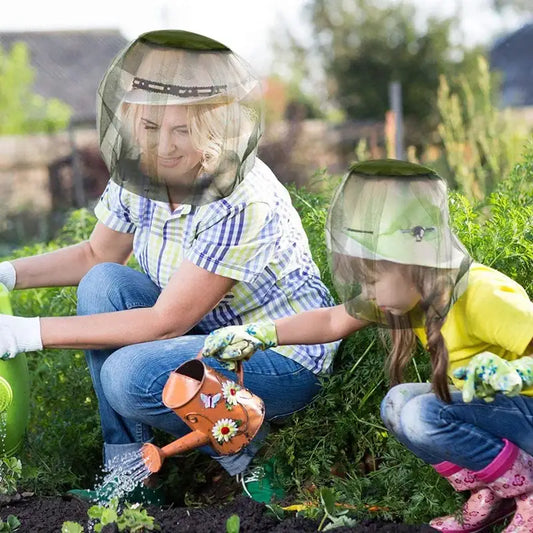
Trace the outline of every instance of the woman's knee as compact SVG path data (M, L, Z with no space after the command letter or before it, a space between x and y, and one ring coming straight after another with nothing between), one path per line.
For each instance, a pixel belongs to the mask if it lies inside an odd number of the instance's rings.
M84 315L103 312L109 312L117 310L117 302L114 296L120 289L120 284L117 283L117 277L121 269L128 268L115 263L101 263L92 267L81 280L78 286L77 293L77 309L78 315Z
M387 428L396 435L401 431L401 414L406 404L419 395L426 394L431 390L431 385L423 383L408 383L396 385L390 389L382 401L380 411L382 420Z
M150 387L151 378L146 370L146 366L143 362L134 345L118 349L110 355L101 367L100 376L103 391L107 400L115 411L128 418L137 418L137 414L141 412L147 405L153 403L152 391Z

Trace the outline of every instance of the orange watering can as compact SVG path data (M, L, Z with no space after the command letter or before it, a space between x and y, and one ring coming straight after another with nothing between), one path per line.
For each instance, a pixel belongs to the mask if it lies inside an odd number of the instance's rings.
M243 384L243 372L241 362L237 363L238 382L233 381L205 364L199 357L184 363L171 373L163 390L162 399L164 404L171 409L191 428L191 432L162 448L149 443L142 447L141 454L145 464L152 474L160 469L165 458L208 444L221 455L230 455L238 452L252 440L259 430L264 419L265 411L263 400L246 389Z

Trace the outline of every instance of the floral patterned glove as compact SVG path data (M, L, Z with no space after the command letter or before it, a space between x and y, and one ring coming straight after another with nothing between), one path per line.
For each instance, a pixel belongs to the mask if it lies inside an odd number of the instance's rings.
M524 386L529 387L533 385L533 356L527 356L508 362L516 371L520 376L522 380Z
M494 396L497 392L501 392L508 396L515 396L519 394L523 386L522 379L518 370L514 367L512 363L490 352L486 351L478 354L471 359L467 366L456 369L452 374L458 379L464 380L464 385L462 391L463 401L467 403L472 401L474 397L482 398L488 402L493 401ZM529 370L533 370L533 365Z
M275 326L272 321L266 321L264 322L252 323L239 326L230 326L221 328L214 331L209 334L206 339L202 351L202 356L207 357L212 356L217 358L226 363L227 368L231 370L235 369L235 361L248 360L257 350L265 350L269 348L277 346L277 338Z

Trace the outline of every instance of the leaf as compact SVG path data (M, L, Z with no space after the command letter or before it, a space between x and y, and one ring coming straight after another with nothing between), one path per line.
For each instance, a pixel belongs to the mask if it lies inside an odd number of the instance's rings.
M351 519L345 516L339 516L337 517L330 518L331 522L323 528L323 531L332 530L341 527L354 527L357 525L357 521L355 519Z
M65 521L62 526L61 533L83 533L83 528L79 523L70 521Z
M226 533L239 533L240 529L240 519L238 515L234 514L227 519L226 524Z
M331 489L327 488L321 488L319 493L321 502L325 510L328 515L334 515L336 511L335 506L335 493Z

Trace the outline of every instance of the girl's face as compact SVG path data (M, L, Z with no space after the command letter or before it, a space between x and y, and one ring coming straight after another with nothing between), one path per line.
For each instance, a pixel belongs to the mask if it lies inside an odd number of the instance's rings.
M363 286L363 297L374 302L382 311L390 313L394 315L404 315L414 308L421 298L421 296L414 284L405 273L405 269L400 265L393 263L388 263L387 268L377 274L372 283L367 284Z
M141 149L141 165L144 172L151 176L156 177L170 187L174 184L183 184L192 183L197 176L201 166L202 153L193 146L188 128L187 107L178 105L158 106L142 106L137 127L137 139Z

